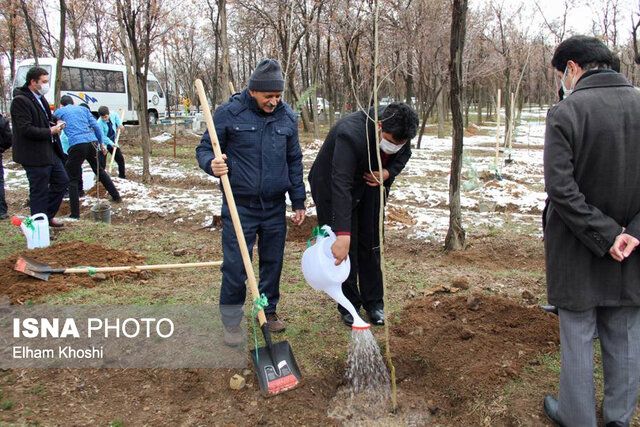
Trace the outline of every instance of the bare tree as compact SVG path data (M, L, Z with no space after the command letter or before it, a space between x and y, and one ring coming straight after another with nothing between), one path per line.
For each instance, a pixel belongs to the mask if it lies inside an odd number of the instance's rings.
M33 29L33 22L30 15L28 10L28 6L26 0L19 0L24 17L31 46L32 53L35 61L36 67L38 64L38 52L36 48L36 44Z
M148 183L151 179L149 162L151 149L147 92L147 78L149 70L151 50L154 41L162 35L159 27L167 17L169 9L162 0L116 0L117 16L120 27L119 37L128 77L128 84L133 100L139 123L143 156L143 181Z
M468 6L468 0L452 0L451 42L450 47L450 100L452 115L452 126L453 130L452 143L451 177L449 187L449 197L450 217L449 228L445 240L445 250L457 250L464 249L465 243L465 232L462 226L460 196L460 183L462 166L463 146L463 122L462 99L463 66L462 61L465 40L466 26L466 18Z
M54 104L56 108L60 106L61 84L62 66L65 54L66 22L67 8L65 0L59 0L60 10L60 34L58 48L58 53L56 63L56 69L54 87Z

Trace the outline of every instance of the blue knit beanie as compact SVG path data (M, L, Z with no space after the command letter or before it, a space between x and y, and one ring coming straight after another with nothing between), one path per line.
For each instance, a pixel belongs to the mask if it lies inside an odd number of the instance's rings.
M263 59L253 72L250 77L248 89L253 91L268 92L282 92L284 88L284 80L280 64L275 59Z

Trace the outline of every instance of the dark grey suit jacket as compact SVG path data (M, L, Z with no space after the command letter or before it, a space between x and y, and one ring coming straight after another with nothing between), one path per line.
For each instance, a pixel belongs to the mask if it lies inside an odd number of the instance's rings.
M622 74L611 72L600 72L584 76L579 81L573 93L550 110L547 117L544 153L544 172L548 203L545 219L545 241L548 299L551 304L570 310L584 310L598 306L640 306L640 248L620 264L607 253L616 238L625 226L628 233L640 239L640 94Z

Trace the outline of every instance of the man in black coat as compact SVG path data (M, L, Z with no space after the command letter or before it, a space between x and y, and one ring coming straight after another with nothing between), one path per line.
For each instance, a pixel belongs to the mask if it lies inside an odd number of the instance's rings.
M410 140L417 134L418 118L416 114L406 103L394 103L380 110L379 122L375 124L373 109L353 113L338 121L328 134L310 171L309 182L316 207L319 225L329 224L338 238L331 248L338 265L349 256L351 263L351 273L342 286L343 292L357 310L363 305L372 323L378 325L384 324L382 275L380 266L379 235L379 171L382 170L382 180L387 196L395 178L405 166L411 155ZM381 131L380 152L382 167L378 165L376 149L376 125ZM343 320L348 325L353 324L353 318L343 307L337 306Z
M0 114L0 220L9 219L8 208L5 197L4 180L4 170L2 162L2 154L12 146L12 135L8 120Z
M558 307L562 362L558 400L550 395L544 398L544 410L551 420L558 425L597 426L593 374L593 334L597 330L600 337L604 375L603 417L606 425L624 426L629 424L637 402L640 373L640 254L635 251L640 241L640 94L624 76L612 70L613 56L602 42L593 37L575 36L566 40L556 48L552 64L563 86L565 98L550 110L547 117L544 153L544 170L548 204L544 218L544 228L548 301Z
M49 91L49 75L45 69L38 67L33 67L27 72L25 85L17 89L10 108L13 133L13 160L22 165L26 172L29 182L29 191L31 215L44 212L48 217L50 226L60 227L64 224L54 219L68 186L69 180L62 160L64 155L59 138L59 133L64 127L63 121L54 124L49 104L44 96Z

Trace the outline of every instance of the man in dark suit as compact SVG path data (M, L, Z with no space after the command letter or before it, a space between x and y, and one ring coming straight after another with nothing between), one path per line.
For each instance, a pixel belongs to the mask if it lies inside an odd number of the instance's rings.
M624 76L612 70L613 55L601 41L593 37L575 36L564 41L556 49L551 63L563 87L565 98L550 110L547 117L544 153L544 170L548 204L544 218L544 228L548 300L558 308L562 359L558 400L550 395L545 397L543 407L546 414L556 425L597 426L593 370L593 334L599 332L604 376L603 418L606 426L628 426L636 406L640 374L640 253L634 252L640 241L640 94Z
M44 96L49 91L49 75L45 69L38 67L33 67L27 72L25 84L14 92L14 98L10 107L13 136L13 160L22 165L26 172L29 182L29 191L31 215L44 212L48 217L50 226L60 227L64 224L54 219L68 186L69 180L62 160L64 155L59 138L60 131L64 128L64 122L60 121L54 124L49 104Z
M382 170L382 180L387 196L395 178L404 168L411 155L410 140L417 134L418 118L416 114L406 103L392 103L379 111L379 122L375 123L373 110L355 112L338 121L328 134L310 171L309 182L316 207L319 225L329 224L338 237L331 249L338 264L349 256L351 263L351 273L342 286L343 292L357 310L363 305L374 325L384 325L382 273L380 268L379 233L379 177ZM376 149L376 126L381 130L380 153L382 165L378 165ZM353 318L343 307L337 306L343 320L348 325L353 324Z

